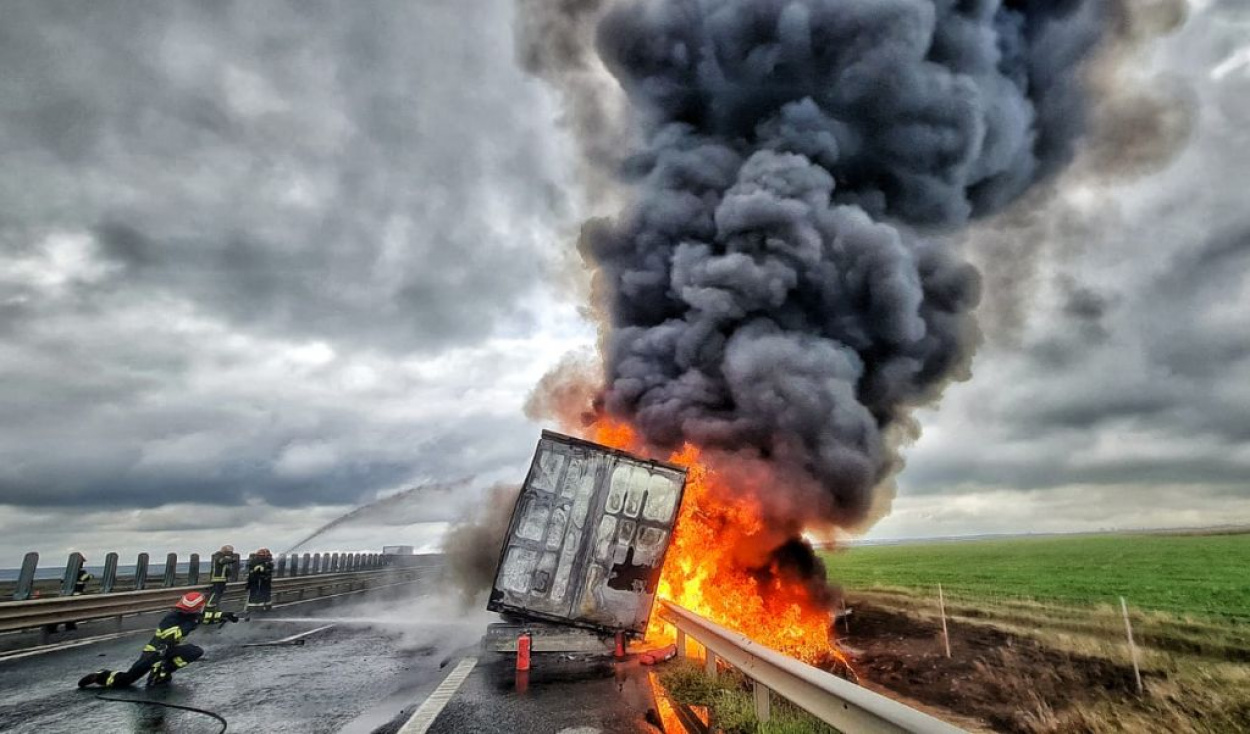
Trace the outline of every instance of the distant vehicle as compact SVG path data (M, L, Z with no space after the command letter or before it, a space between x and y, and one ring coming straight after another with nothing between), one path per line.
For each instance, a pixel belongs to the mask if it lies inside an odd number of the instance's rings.
M624 451L544 430L514 509L488 605L490 610L538 620L605 631L644 632L685 487L686 469L676 465L640 458Z

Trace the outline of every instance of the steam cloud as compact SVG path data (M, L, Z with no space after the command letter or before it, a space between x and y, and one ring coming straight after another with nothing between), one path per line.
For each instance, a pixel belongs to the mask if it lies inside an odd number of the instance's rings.
M600 163L625 140L637 140L614 171L632 198L617 216L589 221L579 247L594 269L596 304L606 315L601 409L630 421L657 450L694 442L725 479L765 502L771 560L796 570L811 565L810 551L796 554L793 540L804 527L862 525L878 513L901 462L897 447L915 432L909 411L937 399L950 380L963 379L980 335L972 313L980 297L980 276L947 239L975 219L999 212L1071 161L1085 121L1082 66L1115 17L1111 7L1091 0L648 0L544 3L542 20L520 26L523 50L545 43L555 50L528 67L560 88L588 161ZM598 64L619 84L631 137L612 124L602 136L587 121L613 107L610 93L589 81L595 69L586 28L592 28Z

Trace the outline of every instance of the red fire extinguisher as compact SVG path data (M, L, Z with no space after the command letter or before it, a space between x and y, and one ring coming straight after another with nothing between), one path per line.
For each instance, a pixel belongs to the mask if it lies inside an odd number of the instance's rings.
M527 671L530 669L531 635L527 632L523 632L518 638L517 647L516 670L521 671Z

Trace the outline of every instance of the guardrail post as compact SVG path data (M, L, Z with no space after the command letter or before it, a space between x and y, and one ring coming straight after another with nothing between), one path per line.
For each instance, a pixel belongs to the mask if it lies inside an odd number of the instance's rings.
M17 582L12 597L14 601L22 601L30 599L33 591L33 585L38 563L39 556L38 552L29 552L25 554Z
M675 642L677 653L677 657L681 658L685 658L688 656L686 634L683 630L677 628Z
M198 553L193 553L189 555L187 586L193 586L198 585L199 581L200 563L200 558Z
M717 674L717 656L709 649L705 649L705 671L710 677L715 678Z
M134 590L143 590L146 588L149 560L149 555L145 552L139 554L137 560L134 577Z
M177 554L172 552L167 554L163 576L162 584L164 588L169 588L177 586Z
M106 556L101 581L101 593L111 593L116 585L119 555L114 552L109 552Z
M279 555L275 569L275 578L283 578L287 576L288 553Z
M770 719L770 690L764 685L756 681L753 684L753 692L755 711L757 719L762 723L767 723Z
M79 573L82 568L83 558L82 554L75 552L71 552L68 557L67 563L65 569L61 590L61 596L72 596Z

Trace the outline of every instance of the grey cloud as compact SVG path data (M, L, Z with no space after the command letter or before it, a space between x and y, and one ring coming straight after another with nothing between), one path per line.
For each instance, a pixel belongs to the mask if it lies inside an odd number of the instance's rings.
M119 291L176 294L245 328L314 337L397 351L428 350L479 339L508 318L544 271L542 228L563 206L551 148L531 115L543 103L535 84L510 67L505 22L465 32L459 5L390 3L379 7L227 4L212 11L189 4L141 6L42 3L8 8L0 60L5 69L0 150L6 158L7 230L28 233L75 227L96 233L107 255L126 265L111 285Z
M508 3L483 0L468 25L464 3L439 0L419 3L43 3L6 5L0 31L0 201L0 503L31 507L154 507L179 502L292 506L356 503L402 485L524 466L534 430L520 415L523 387L489 399L474 395L536 368L545 355L501 353L494 341L534 334L545 309L561 308L544 284L558 255L555 240L571 218L562 143L548 125L553 108L540 84L514 67Z

